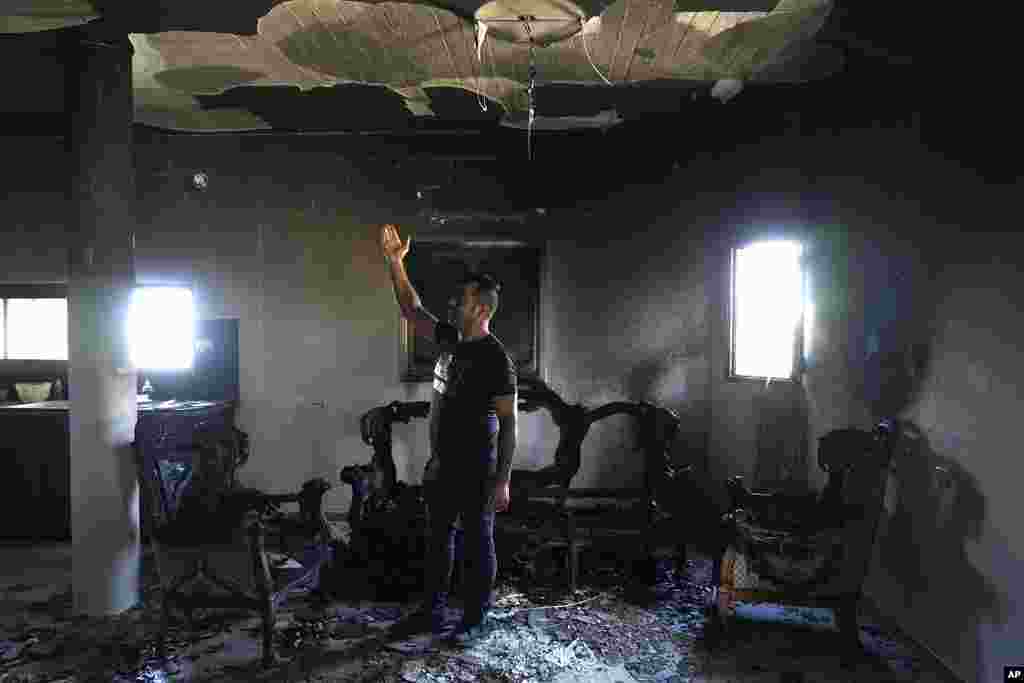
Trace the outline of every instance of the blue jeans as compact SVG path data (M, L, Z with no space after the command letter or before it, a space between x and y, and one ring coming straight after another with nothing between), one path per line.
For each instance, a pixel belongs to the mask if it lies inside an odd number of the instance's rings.
M498 420L493 416L488 419L488 441L470 446L464 444L442 450L439 476L425 488L430 521L430 536L427 545L426 591L430 609L436 611L446 606L455 556L455 522L461 516L465 573L461 585L465 608L464 622L474 624L482 620L492 605L492 594L497 568L494 538L494 476L496 471Z

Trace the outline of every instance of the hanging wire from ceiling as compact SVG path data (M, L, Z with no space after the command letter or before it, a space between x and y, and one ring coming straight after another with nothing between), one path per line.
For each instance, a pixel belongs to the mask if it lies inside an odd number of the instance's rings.
M580 32L580 38L583 45L586 56L590 64L594 70L607 85L613 85L613 83L598 69L590 55L586 40L586 31L585 26Z
M535 64L534 39L529 21L534 17L522 16L521 19L523 23L524 29L529 40L529 80L527 92L528 100L528 119L527 134L528 160L532 161L532 131L535 119L536 108L535 107L535 90L537 71Z
M483 49L485 44L488 27L484 22L477 22L476 44L478 60L477 79L476 87L474 90L477 100L482 112L486 113L488 111L486 93L480 94L483 89L483 74L484 70L483 55ZM493 75L493 62L492 64L492 77Z

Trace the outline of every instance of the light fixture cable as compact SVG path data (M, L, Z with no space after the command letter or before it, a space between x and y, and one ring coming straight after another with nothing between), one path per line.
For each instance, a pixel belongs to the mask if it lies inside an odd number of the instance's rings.
M477 22L476 43L478 60L477 81L476 87L474 90L477 100L482 112L486 113L488 111L486 99L486 94L480 94L483 89L483 76L484 68L482 56L488 29L487 25L483 22Z
M581 28L580 35L580 39L583 45L586 56L593 69L606 84L610 86L614 84L597 68L589 52L586 39L586 30L585 25Z
M535 90L537 71L535 64L534 40L531 28L529 22L532 17L524 16L519 18L523 21L524 29L529 40L529 80L527 92L528 98L528 119L527 136L528 160L532 160L532 131L535 119Z

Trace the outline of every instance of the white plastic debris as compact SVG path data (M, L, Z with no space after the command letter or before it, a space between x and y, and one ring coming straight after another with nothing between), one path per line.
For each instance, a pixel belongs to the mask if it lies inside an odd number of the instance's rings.
M711 91L711 95L724 104L733 98L741 92L743 88L743 81L736 79L721 79L716 82Z

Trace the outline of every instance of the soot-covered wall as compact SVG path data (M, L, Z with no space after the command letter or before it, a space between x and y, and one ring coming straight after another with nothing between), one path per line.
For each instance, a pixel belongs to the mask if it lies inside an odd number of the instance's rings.
M996 186L923 144L914 130L877 127L800 136L791 133L700 156L659 183L625 185L577 216L562 213L553 221L479 225L478 234L534 239L546 246L540 353L546 378L570 400L595 404L617 399L654 400L678 411L684 420L676 457L698 464L713 498L728 475L816 488L823 482L815 461L815 439L834 427L869 426L880 415L900 418L910 438L893 471L867 589L880 605L967 680L991 680L1013 656L1021 623L1019 575L1024 548L1013 425L1021 406L1019 344L1024 323L1012 295L1022 284L1016 257L1022 244L1004 231L1013 188ZM242 479L267 489L286 489L315 474L335 480L339 467L370 457L358 436L358 415L387 401L426 399L428 387L399 383L398 315L375 239L378 222L394 219L415 235L444 230L414 216L418 208L394 173L371 169L340 154L278 140L156 137L138 145L139 279L193 283L204 316L240 318L242 426L254 435L253 457ZM781 232L807 236L814 306L807 375L798 385L726 382L728 249L738 237ZM4 200L10 239L2 271L6 281L60 281L66 277L66 250L62 248L61 178L55 173L20 177ZM581 484L617 483L640 474L629 425L610 420L594 428L585 446ZM556 435L545 414L524 416L518 460L527 467L548 463ZM396 427L396 453L402 478L416 481L426 457L426 424ZM59 144L29 139L21 151L62 164ZM187 189L187 179L195 169L210 173L210 188L201 194ZM346 492L340 485L329 495L329 506L344 510Z
M817 438L837 427L869 428L881 417L897 418L905 436L893 467L867 585L868 594L966 681L995 680L1012 657L1016 634L1023 631L1021 575L1024 544L1017 482L1023 474L1015 454L1014 415L1022 410L1020 342L1024 320L1013 296L1024 284L1019 256L1024 240L1004 226L1012 213L1015 185L991 180L922 138L920 128L870 125L857 129L792 132L728 150L666 180L659 189L629 187L611 201L600 235L607 235L607 249L595 245L579 252L592 276L566 275L566 281L579 281L580 304L557 315L560 368L586 380L598 392L641 398L664 392L708 417L691 425L706 431L709 487L716 493L727 476L740 474L759 484L819 489L825 480L815 461ZM799 384L726 381L728 358L729 248L738 241L763 235L790 235L806 239L812 305L806 375ZM571 341L579 329L608 340L604 346ZM638 386L625 380L640 374L646 379ZM569 361L572 343L583 352Z

